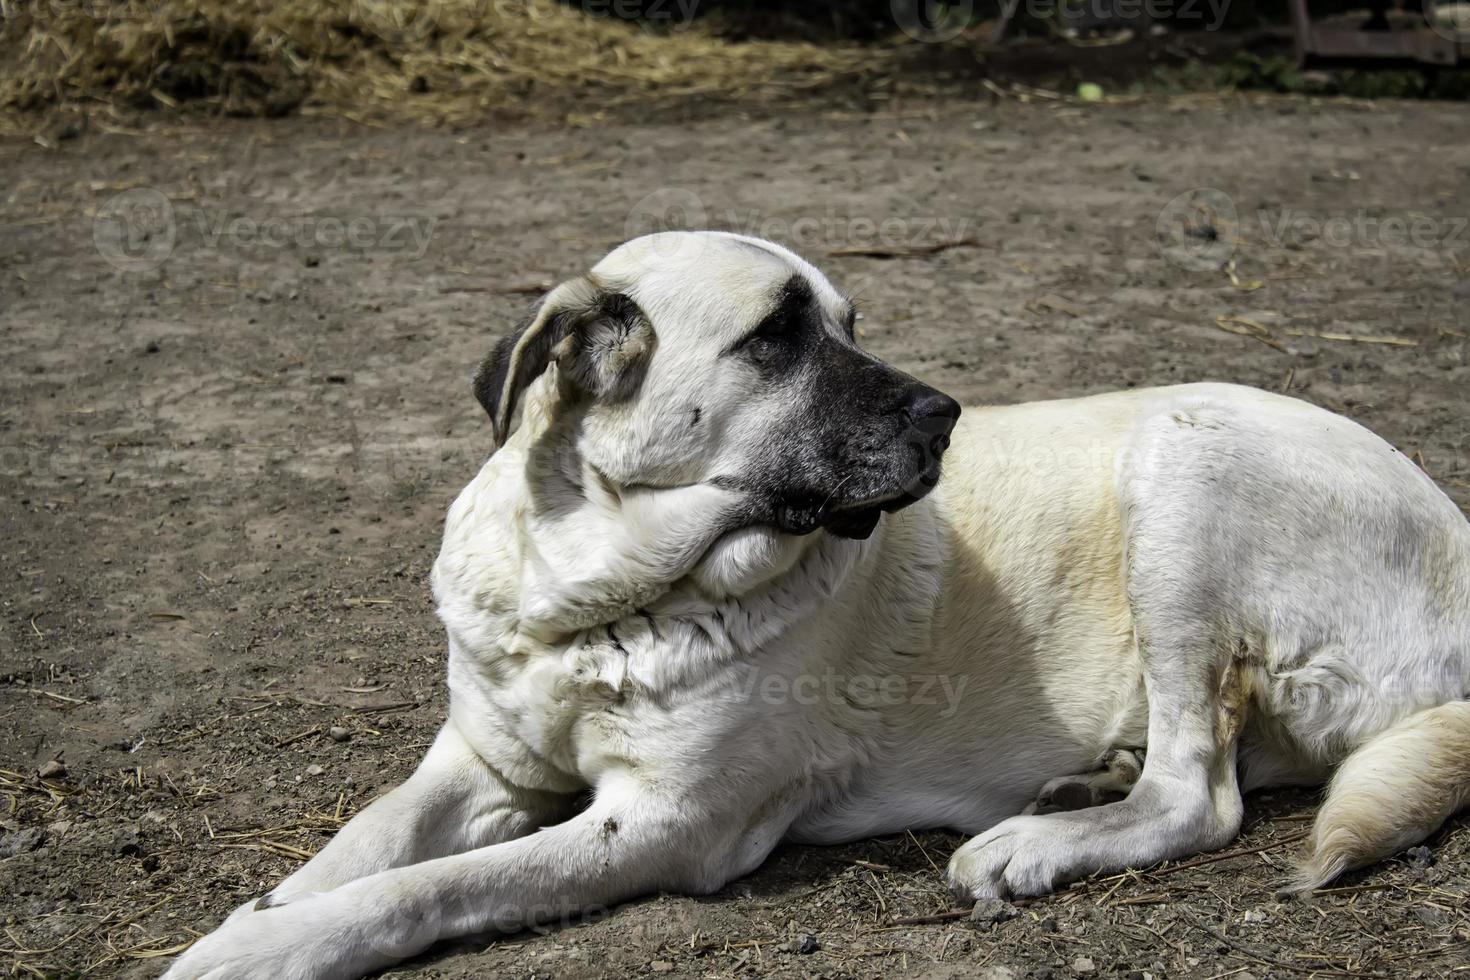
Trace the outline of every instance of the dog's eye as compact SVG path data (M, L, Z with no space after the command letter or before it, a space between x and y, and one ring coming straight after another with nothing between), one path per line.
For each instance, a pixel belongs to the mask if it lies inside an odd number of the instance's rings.
M796 331L788 316L779 313L767 318L757 329L747 336L740 346L741 352L758 364L768 364L781 359L789 348Z
M782 360L787 346L781 336L758 334L751 337L743 347L743 354L756 364L763 367L773 365Z

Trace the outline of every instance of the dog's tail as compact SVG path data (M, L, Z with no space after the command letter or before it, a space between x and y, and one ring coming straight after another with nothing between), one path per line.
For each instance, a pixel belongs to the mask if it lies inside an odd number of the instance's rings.
M1297 873L1286 891L1299 892L1317 889L1346 871L1377 861L1424 840L1470 801L1470 702L1459 701L1417 712L1361 745L1341 764L1330 785L1312 831L1309 855L1299 863Z

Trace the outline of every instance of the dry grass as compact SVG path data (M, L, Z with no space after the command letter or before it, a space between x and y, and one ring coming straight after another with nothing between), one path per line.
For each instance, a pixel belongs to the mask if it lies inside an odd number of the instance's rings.
M342 115L454 124L482 120L489 114L521 111L528 102L573 105L580 96L595 94L600 107L615 107L622 99L773 98L814 88L870 70L881 56L871 48L767 40L732 44L695 26L675 26L656 34L631 22L589 15L552 0L282 0L41 0L26 5L0 0L5 22L0 32L0 110L35 111L60 106L118 110L158 106L199 108L229 115L278 115L301 109Z

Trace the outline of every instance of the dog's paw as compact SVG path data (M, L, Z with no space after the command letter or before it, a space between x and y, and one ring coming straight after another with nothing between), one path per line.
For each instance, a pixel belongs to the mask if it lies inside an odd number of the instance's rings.
M358 908L331 895L292 897L290 904L259 909L259 899L243 904L213 932L202 938L177 958L164 977L169 980L319 980L360 976L368 967L389 961L374 954L370 937L361 926Z
M271 945L256 923L264 914L255 911L253 900L241 906L216 930L200 939L176 959L164 975L163 980L223 980L227 978L259 978L309 975L277 961Z
M198 941L181 955L164 976L164 980L301 980L349 975L337 969L333 951L322 947L322 936L314 935L308 924L287 918L285 910L253 910L254 903L247 903L216 930Z
M225 923L185 951L164 976L168 980L350 980L421 952L439 937L445 906L430 883L396 880L390 872L322 893L273 893L270 907L260 908L258 899L241 906Z
M1188 784L1145 791L1142 783L1123 801L1071 812L1013 817L958 848L949 864L949 878L954 892L966 899L1040 896L1089 875L1147 865L1226 845L1239 830L1239 812L1215 806L1206 793L1190 795Z
M1077 875L1058 823L1040 816L1021 816L1007 820L960 847L949 861L948 876L951 890L962 902L984 899L1031 897L1048 894Z
M299 899L314 897L317 893L311 892L283 893L282 889L278 888L258 898L248 900L234 909L221 925L221 928L253 914L282 907Z
M1024 812L1029 815L1067 812L1119 802L1126 798L1141 776L1144 756L1143 750L1113 749L1103 756L1101 768L1092 772L1063 776L1050 780L1043 786L1036 799Z

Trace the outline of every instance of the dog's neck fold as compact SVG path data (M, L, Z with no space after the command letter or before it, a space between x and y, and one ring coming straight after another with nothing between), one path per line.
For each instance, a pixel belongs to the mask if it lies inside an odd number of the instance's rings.
M617 487L579 452L575 427L555 408L553 384L537 384L525 399L522 424L454 504L447 519L444 546L433 576L439 604L471 602L477 616L444 616L446 622L481 622L491 634L466 639L470 648L482 648L486 640L504 649L562 643L579 633L636 617L717 617L721 605L756 593L819 550L834 590L844 568L859 551L854 542L794 538L765 527L742 526L748 502L741 493L704 483L665 489Z

